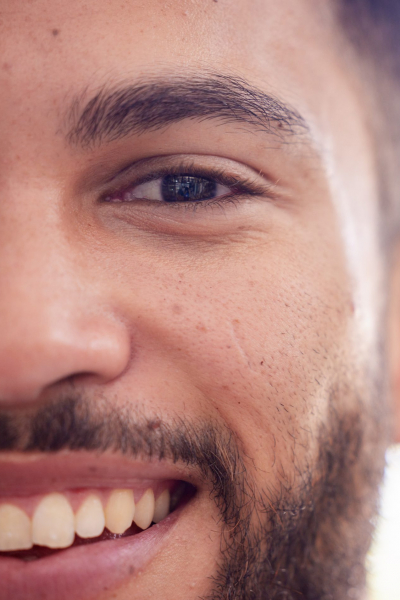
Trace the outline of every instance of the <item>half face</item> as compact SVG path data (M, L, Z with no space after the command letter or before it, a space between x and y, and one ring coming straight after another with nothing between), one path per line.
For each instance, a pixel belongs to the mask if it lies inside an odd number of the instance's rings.
M377 208L373 153L360 91L345 65L330 21L312 2L293 0L271 1L111 2L1 1L0 84L0 403L0 551L0 599L117 599L274 598L340 598L363 587L363 561L381 466L383 441L376 396L379 305L376 292L380 269L375 228Z

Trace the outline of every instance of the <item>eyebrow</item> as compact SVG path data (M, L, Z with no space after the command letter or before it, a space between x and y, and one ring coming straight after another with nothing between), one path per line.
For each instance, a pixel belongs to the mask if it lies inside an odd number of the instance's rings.
M296 110L278 99L254 87L241 78L219 74L165 77L141 80L134 84L127 84L111 87L104 86L90 99L84 103L83 97L76 97L71 104L66 117L68 142L72 145L86 148L121 139L131 135L162 129L171 124L187 119L201 121L217 119L224 124L244 124L262 132L273 133L282 138L303 136L309 131L306 122Z

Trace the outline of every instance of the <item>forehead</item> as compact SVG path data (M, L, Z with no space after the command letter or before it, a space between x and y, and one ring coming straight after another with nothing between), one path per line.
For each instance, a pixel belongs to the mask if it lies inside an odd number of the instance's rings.
M80 56L79 65L83 65L95 55L102 56L103 63L112 62L116 56L124 61L134 60L138 62L152 58L183 58L208 61L210 57L224 62L226 56L239 64L251 54L261 53L273 41L289 42L292 37L307 39L309 32L313 34L312 43L322 40L320 11L307 0L285 0L278 5L270 0L169 0L133 0L116 2L112 0L88 0L84 2L72 0L67 4L57 0L17 0L12 3L3 0L0 4L3 30L3 34L10 34L15 39L19 37L20 47L29 45L32 51L48 53L52 48L51 37L58 38L58 49L69 44L71 50L78 47L84 48L89 54ZM254 69L258 65L246 65ZM148 48L142 47L143 40Z

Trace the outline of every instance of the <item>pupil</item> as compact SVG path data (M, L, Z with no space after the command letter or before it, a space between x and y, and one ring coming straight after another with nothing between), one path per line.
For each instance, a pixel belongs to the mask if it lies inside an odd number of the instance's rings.
M193 202L211 199L215 197L217 184L216 183L205 178L186 175L166 175L162 181L162 196L164 201L169 202Z

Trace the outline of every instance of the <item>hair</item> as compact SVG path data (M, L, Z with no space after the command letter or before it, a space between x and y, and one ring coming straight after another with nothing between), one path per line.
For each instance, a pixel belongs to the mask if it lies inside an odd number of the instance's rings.
M349 49L355 60L356 68L361 75L362 83L366 89L366 98L370 104L371 122L376 149L376 162L379 175L381 209L381 220L382 242L384 249L391 249L394 243L400 236L400 4L399 0L334 0L334 12L342 31L349 42Z

